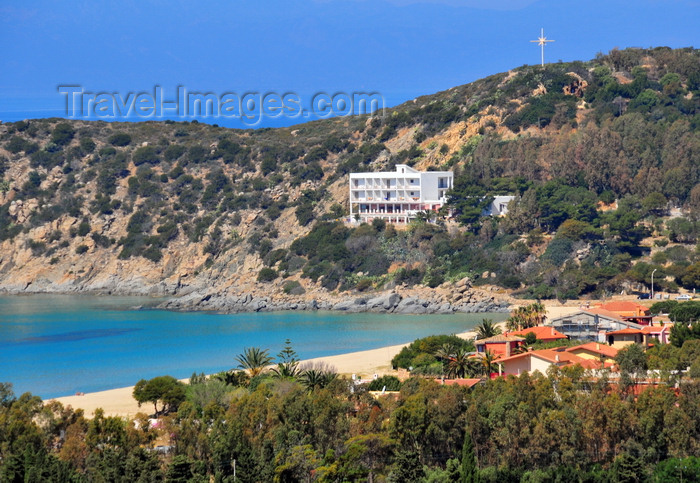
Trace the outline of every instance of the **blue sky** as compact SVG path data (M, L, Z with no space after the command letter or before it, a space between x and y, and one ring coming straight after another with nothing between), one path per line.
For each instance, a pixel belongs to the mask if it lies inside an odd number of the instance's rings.
M56 91L59 84L81 85L85 90L117 92L125 96L130 92L149 90L159 84L169 93L181 84L189 90L211 92L296 92L303 98L320 91L381 92L389 106L525 64L539 63L539 48L528 41L537 37L542 26L553 43L546 47L546 62L586 60L613 48L662 46L683 47L700 45L700 2L696 0L672 1L665 0L564 2L560 0L497 0L489 2L470 0L235 0L213 1L40 1L5 2L0 11L0 121L61 115L66 99Z

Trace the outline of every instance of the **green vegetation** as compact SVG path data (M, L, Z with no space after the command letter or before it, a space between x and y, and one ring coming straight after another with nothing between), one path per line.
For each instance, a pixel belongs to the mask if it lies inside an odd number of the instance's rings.
M700 478L700 414L700 385L693 371L679 382L676 370L700 362L700 340L686 341L682 348L660 344L646 353L634 344L617 356L624 380L619 386L602 377L592 382L580 367L490 380L472 389L441 384L426 378L412 377L403 383L389 375L358 386L322 367L301 367L288 340L278 357L276 371L258 373L251 379L242 371L229 371L210 377L194 374L187 386L168 376L139 381L133 395L141 402L152 402L161 427L152 427L143 413L132 420L106 416L98 409L93 418L56 402L45 403L29 393L16 397L9 383L0 383L0 480L10 481L233 481L235 464L236 481L409 481L414 482L499 481L682 481L694 481ZM659 386L634 389L644 369L659 369ZM367 391L387 388L398 395L373 397ZM413 346L426 348L439 340L435 337L415 341ZM254 354L266 356L267 350L247 349L246 358Z
M260 282L272 282L278 277L278 273L273 269L265 267L260 270L258 274L257 281Z
M239 368L247 371L251 378L261 375L265 369L274 359L268 354L268 350L263 350L257 347L252 347L250 348L246 348L243 353L239 355L236 359L239 364Z
M389 391L399 391L401 387L401 382L397 377L389 375L384 375L384 376L374 379L368 384L367 389L370 391L380 391L384 390Z
M173 411L177 411L178 406L185 400L185 390L184 385L171 376L160 376L149 380L143 379L136 383L133 390L133 396L140 405L146 402L154 403L154 412L156 416L162 413L167 413ZM162 403L161 410L158 410L158 403Z
M442 366L437 360L436 355L442 348L449 347L451 351L460 350L466 352L471 352L475 350L472 342L460 338L454 335L437 335L415 340L408 346L403 348L392 360L392 366L395 368L411 368L415 369L422 368L438 363L441 371Z
M124 259L141 257L158 264L168 259L173 244L196 243L207 257L197 273L222 267L242 241L266 264L265 281L275 272L284 279L296 273L331 290L368 290L402 284L434 287L467 275L477 284L496 284L524 297L569 299L584 296L600 296L624 290L650 291L650 274L656 269L656 290L700 289L700 253L697 249L700 214L700 173L697 169L700 138L700 55L696 49L616 49L591 61L521 67L389 109L385 117L332 119L288 128L240 131L188 122L110 124L48 119L10 123L0 138L0 192L13 191L13 201L39 206L23 224L9 213L11 200L5 196L0 207L0 240L12 240L26 231L69 216L99 229L98 217L115 217L113 233L90 231L97 245ZM420 164L423 169L452 169L455 175L454 189L448 193L449 205L439 213L422 213L407 232L380 224L348 228L340 222L348 211L345 199L332 199L348 172L393 169L397 163ZM482 211L496 195L515 195L507 217L483 218ZM477 127L479 134L463 137L458 146L443 144L444 132L463 122ZM61 241L47 242L41 257L63 256ZM413 132L400 151L389 149L399 132ZM295 223L298 237L291 246L279 234ZM450 211L461 226L458 231L444 222ZM682 208L682 216L668 217L671 208ZM6 173L28 173L15 181Z
M481 323L477 327L477 339L484 339L489 338L501 333L501 329L493 324L492 320L488 319L483 319Z

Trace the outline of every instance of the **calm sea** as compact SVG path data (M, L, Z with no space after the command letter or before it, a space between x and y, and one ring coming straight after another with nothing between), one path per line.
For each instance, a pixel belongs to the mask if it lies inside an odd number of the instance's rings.
M427 335L463 332L475 326L485 317L498 321L505 320L505 314L467 314L440 316L408 316L377 314L341 314L325 312L307 312L261 313L226 315L194 312L184 313L155 310L135 310L136 306L156 304L153 299L123 297L55 296L34 295L0 297L0 381L12 382L16 395L28 391L45 398L69 395L78 391L90 392L132 385L140 379L168 374L178 378L188 377L194 372L213 373L236 366L234 359L246 347L256 346L269 349L272 355L277 354L288 337L302 359L359 351L408 342Z

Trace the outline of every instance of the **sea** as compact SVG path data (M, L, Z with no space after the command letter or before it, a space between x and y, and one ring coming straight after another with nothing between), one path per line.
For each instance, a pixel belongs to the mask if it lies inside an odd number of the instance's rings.
M209 374L236 367L235 357L247 347L267 348L273 357L282 349L287 338L301 359L341 354L409 342L417 338L435 334L452 334L470 330L486 317L495 322L505 320L506 313L436 315L346 314L331 312L293 312L222 314L199 312L174 312L154 309L158 299L135 297L52 295L0 296L0 382L11 382L17 395L28 391L45 399L83 392L92 392L134 385L138 380L163 375L185 378L195 372Z

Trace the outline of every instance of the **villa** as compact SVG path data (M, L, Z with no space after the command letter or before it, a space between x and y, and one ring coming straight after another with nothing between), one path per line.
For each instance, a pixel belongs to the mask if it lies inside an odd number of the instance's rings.
M515 199L516 197L512 195L495 195L492 202L482 213L482 216L491 216L498 217L506 215L508 212L508 207L509 203Z
M645 326L640 329L635 329L629 328L607 333L608 343L614 347L624 347L633 343L643 345L645 348L660 343L668 343L670 339L670 329L672 324L659 326Z
M613 312L599 308L590 308L592 309L581 310L575 313L554 318L548 321L547 325L553 327L559 332L567 336L571 339L587 340L597 342L608 342L606 334L610 332L626 329L634 329L641 330L643 326L630 321Z
M495 362L499 365L499 375L514 375L518 376L524 373L530 373L538 371L545 375L551 366L561 367L577 365L581 365L585 369L599 369L604 367L604 363L590 359L584 358L566 351L553 349L540 349L542 350L529 351L499 359Z
M615 348L603 343L595 342L589 342L589 343L567 348L566 351L582 358L600 361L611 364L615 362L615 357L617 356L618 350Z
M607 303L598 305L597 307L604 310L615 313L623 319L640 325L652 325L653 317L649 308L631 301L613 301Z
M350 173L350 179L349 202L351 223L357 221L370 223L375 219L382 219L388 223L399 224L405 224L416 218L419 212L431 211L436 212L446 204L446 194L453 186L454 174L449 171L436 171L422 172L402 164L398 164L395 172L376 172Z
M566 335L558 331L554 327L548 326L537 326L515 331L507 332L503 335L509 335L523 337L527 337L527 333L533 333L538 341L545 342L550 342L569 339Z
M499 334L491 337L474 341L477 353L484 354L490 352L498 356L504 356L508 357L525 343L525 338L509 334Z

